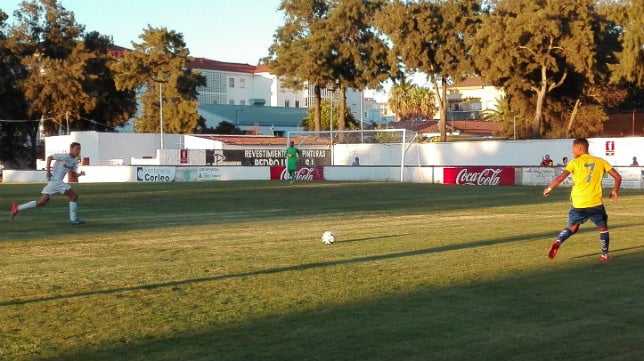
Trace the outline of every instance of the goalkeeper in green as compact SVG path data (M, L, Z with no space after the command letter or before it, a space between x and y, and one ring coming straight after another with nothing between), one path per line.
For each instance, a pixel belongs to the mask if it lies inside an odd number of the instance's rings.
M299 149L294 146L294 141L290 141L289 147L287 148L285 152L287 160L287 169L291 183L295 182L295 174L298 160L299 156Z

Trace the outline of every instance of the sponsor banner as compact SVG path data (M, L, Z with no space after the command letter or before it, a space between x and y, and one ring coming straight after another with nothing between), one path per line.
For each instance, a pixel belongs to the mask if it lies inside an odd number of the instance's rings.
M515 171L514 167L455 167L453 168L444 168L443 179L444 184L477 185L486 185L490 186L505 185L515 185Z
M268 149L256 148L258 149L232 150L223 149L223 157L226 161L235 162L243 166L286 166L286 162L285 149L280 148ZM331 153L328 148L320 148L316 149L300 149L300 155L298 161L300 165L311 167L329 165L331 164Z
M137 182L171 182L175 180L176 167L136 167L136 178Z
M315 181L324 180L324 167L296 167L296 181ZM283 166L270 167L270 180L289 180L289 175L287 169Z
M605 152L606 156L614 156L615 154L615 141L606 141L605 144Z
M198 181L202 181L221 180L221 171L219 167L198 167L197 170L197 179Z
M186 149L181 149L180 152L180 163L183 164L187 164L188 162L188 150Z

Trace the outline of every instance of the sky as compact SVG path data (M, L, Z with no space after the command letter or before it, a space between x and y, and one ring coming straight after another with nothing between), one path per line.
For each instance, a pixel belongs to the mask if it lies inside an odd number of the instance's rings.
M284 22L284 13L277 10L282 0L58 0L59 4L67 10L73 12L77 23L85 26L85 32L97 31L103 35L112 36L115 45L132 49L132 42L140 43L139 37L149 25L155 28L164 27L182 34L192 57L198 57L227 62L257 65L260 59L268 55L268 48L272 45L275 32ZM13 12L18 9L22 0L0 0L0 9L9 15L8 24L12 24ZM384 91L367 90L365 96L374 97L381 102L386 100L386 93L391 84L386 82Z
M275 32L284 22L283 12L277 10L281 0L58 0L59 4L67 10L73 12L77 23L85 26L86 32L95 31L112 37L115 45L132 49L132 42L140 43L139 35L150 25L155 28L164 27L182 34L191 56L221 61L257 65L260 58L267 56ZM9 24L11 24L14 10L18 9L21 0L0 0L0 9L9 15Z

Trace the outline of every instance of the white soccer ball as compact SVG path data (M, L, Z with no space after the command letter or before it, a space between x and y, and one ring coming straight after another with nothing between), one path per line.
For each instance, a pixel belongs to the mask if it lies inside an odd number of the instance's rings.
M325 231L322 235L321 239L323 243L329 245L333 243L337 240L337 237L335 233L331 231Z

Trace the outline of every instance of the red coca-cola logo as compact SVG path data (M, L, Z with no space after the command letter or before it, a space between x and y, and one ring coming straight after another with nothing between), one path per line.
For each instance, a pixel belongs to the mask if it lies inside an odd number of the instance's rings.
M479 172L469 172L467 168L460 170L457 176L456 182L457 184L476 185L497 185L500 183L500 179L499 175L502 171L499 169L485 169Z
M297 167L295 177L296 181L305 181L324 180L324 176L323 167ZM282 166L272 167L270 169L271 176L271 180L290 180L289 175L286 167Z
M491 167L487 168L483 167L466 167L462 168L444 168L443 184L475 185L490 186L505 185L515 185L514 168L510 167Z

